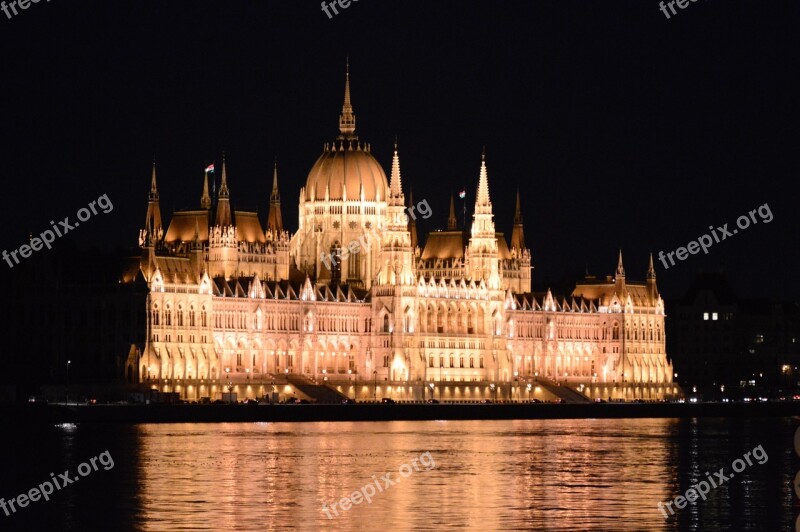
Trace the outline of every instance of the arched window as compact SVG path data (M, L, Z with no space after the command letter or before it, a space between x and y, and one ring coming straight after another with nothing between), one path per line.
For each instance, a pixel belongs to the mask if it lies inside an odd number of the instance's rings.
M179 327L183 327L184 323L183 316L184 316L183 309L181 305L179 305L177 311L177 326Z
M470 368L474 368L474 356L470 356Z
M429 367L432 368L434 367L434 357L433 355L429 355Z
M619 340L619 324L615 322L613 325L612 338L614 340Z
M389 318L388 314L384 314L383 327L383 332L386 333L390 332Z
M459 365L460 368L464 368L465 366L465 361L464 356L460 356L459 359L460 364Z
M440 364L440 368L444 367L444 359L445 361L444 355L440 355L439 360Z
M479 363L480 361L480 368L484 368L484 357L482 354L480 357Z
M196 325L196 318L194 306L192 305L189 310L189 323L190 327L195 327Z
M152 321L153 325L158 326L160 325L160 313L157 305L156 304L153 308L152 313Z
M449 360L450 368L454 368L455 366L455 357L452 355L450 355Z
M171 326L172 324L172 319L171 321L172 314L171 310L169 306L167 306L165 310L165 325L167 326Z

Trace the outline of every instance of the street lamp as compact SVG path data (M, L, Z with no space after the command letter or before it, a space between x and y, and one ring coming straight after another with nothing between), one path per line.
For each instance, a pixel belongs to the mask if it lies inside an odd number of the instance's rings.
M516 389L517 393L517 399L519 402L519 394L520 396L519 389L519 382L518 371L515 371L514 373Z
M374 377L374 400L377 401L377 370L375 370L373 371Z
M67 393L66 391L67 399L67 403L69 402L68 397L69 377L69 371L71 363L71 360L68 360L67 363L66 373L66 377Z

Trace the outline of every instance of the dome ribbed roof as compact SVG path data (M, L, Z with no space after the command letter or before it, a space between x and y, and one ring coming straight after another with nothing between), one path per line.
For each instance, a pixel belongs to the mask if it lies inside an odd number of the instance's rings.
M305 201L324 200L328 189L330 200L341 200L345 198L349 200L360 200L363 191L365 201L386 201L388 187L388 181L383 169L369 151L369 146L350 141L339 142L326 146L325 150L315 163L308 175L305 190Z

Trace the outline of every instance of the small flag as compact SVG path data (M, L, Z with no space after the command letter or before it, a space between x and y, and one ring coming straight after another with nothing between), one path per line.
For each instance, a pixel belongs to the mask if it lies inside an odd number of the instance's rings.
M205 170L206 173L213 172L214 172L214 165L213 163L209 165Z
M466 195L466 191L464 190L463 190L458 193L460 199L464 199Z

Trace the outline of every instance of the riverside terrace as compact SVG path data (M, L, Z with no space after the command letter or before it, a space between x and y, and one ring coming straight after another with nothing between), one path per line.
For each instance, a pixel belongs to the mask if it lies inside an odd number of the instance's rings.
M290 422L345 421L442 420L628 418L753 417L787 417L800 415L800 401L787 400L766 402L696 403L608 403L562 404L502 403L473 404L457 403L429 404L418 402L401 402L394 404L368 403L347 404L223 405L75 405L39 404L8 405L0 407L0 414L15 425L26 425L72 423L170 423L193 422Z

